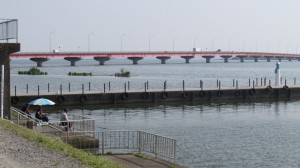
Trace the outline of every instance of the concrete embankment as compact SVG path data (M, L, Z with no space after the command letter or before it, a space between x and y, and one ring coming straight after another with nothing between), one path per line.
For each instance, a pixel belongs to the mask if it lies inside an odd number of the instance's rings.
M47 98L54 101L58 106L81 105L106 105L110 104L114 105L119 104L150 103L178 102L191 101L199 103L225 102L232 101L264 101L283 100L300 99L300 87L295 87L281 86L279 87L259 87L255 88L227 89L210 89L202 90L198 89L193 89L182 91L175 90L171 91L170 90L164 91L155 91L139 92L135 91L125 92L96 93L72 93L41 95L17 95L11 97L11 101L12 105L22 105L36 98L40 97Z

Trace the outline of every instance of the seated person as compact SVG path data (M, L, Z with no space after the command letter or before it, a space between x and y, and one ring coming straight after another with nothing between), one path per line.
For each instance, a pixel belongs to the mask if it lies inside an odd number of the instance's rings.
M65 107L62 113L60 119L62 127L63 126L68 126L66 127L71 128L73 123L71 122L70 121L68 118L67 112L68 114L68 109L66 108Z
M36 118L43 121L44 122L48 122L49 120L46 114L42 113L42 108L40 105L39 108L36 110L35 115Z
M27 104L21 108L21 112L22 110L23 114L27 115L29 118L32 118L30 112L33 112L29 109L29 105Z

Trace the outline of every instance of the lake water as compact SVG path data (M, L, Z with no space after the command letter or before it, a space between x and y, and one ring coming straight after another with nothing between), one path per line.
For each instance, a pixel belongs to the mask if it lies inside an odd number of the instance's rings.
M95 119L98 126L114 129L144 130L177 139L177 162L188 167L270 167L300 167L300 101L294 99L293 101L267 102L256 103L250 102L226 104L200 104L196 102L192 103L154 104L143 106L136 105L123 107L111 106L93 106L92 108L70 107L70 113L85 115ZM225 64L222 60L213 59L211 64L204 63L204 59L196 58L191 60L191 64L185 64L183 59L170 59L165 65L161 65L159 60L152 58L141 60L138 65L132 65L131 61L124 59L109 60L105 66L99 66L97 61L89 59L79 61L75 67L70 67L68 61L62 60L51 60L45 63L40 69L49 73L45 76L25 76L17 75L18 70L27 70L32 66L37 66L33 61L17 59L11 61L11 89L14 94L14 87L17 86L17 93L26 93L26 84L29 84L29 92L36 92L37 84L45 93L49 82L51 91L59 90L60 83L65 88L71 83L72 92L80 90L83 83L86 87L90 81L92 91L103 92L103 84L111 82L111 90L122 90L126 82L130 81L130 88L136 90L143 90L145 81L149 81L149 89L163 89L163 81L167 80L167 89L182 89L182 80L185 80L185 88L199 88L199 80L204 81L204 88L216 88L216 81L220 80L223 87L232 87L232 79L239 80L239 86L248 86L248 81L263 78L270 79L274 84L274 77L275 61L271 62L262 61L255 63L251 60L241 63L237 60ZM296 61L282 61L281 66L281 74L289 86L294 84L294 78L300 79L300 63ZM121 68L128 70L133 74L130 78L119 78L112 76L115 72L119 72ZM91 72L96 76L88 77L73 77L67 76L67 72Z

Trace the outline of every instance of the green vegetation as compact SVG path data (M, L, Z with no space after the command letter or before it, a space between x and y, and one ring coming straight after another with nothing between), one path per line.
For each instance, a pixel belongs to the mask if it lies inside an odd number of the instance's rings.
M18 71L18 74L21 75L47 75L48 73L47 72L43 72L38 69L39 68L31 67L33 68L29 68L31 69L27 71Z
M145 159L149 159L143 154L139 153L138 154L134 154L134 156Z
M129 77L130 76L130 72L128 71L123 68L122 68L119 73L115 73L115 76L118 77Z
M112 155L112 152L107 152L106 155Z
M79 72L81 73L77 72L69 72L68 75L71 76L92 76L92 73L84 72Z
M84 165L87 165L88 167L97 168L102 167L117 168L121 167L119 165L110 161L102 159L101 157L86 152L75 148L67 144L60 140L52 138L50 138L39 133L21 126L14 124L7 120L0 119L0 124L3 128L23 137L32 141L36 141L40 146L46 147L52 150L59 152L63 152L65 155L70 156L79 161Z

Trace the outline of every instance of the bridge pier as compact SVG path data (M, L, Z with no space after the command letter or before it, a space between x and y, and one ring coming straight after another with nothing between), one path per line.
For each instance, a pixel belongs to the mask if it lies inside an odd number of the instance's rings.
M252 57L254 60L254 62L258 62L258 59L261 57L257 56L252 56Z
M134 65L138 64L138 61L143 59L143 57L129 57L126 59L132 60Z
M211 58L214 58L214 56L201 56L206 59L206 63L211 63L211 60L210 62Z
M282 61L282 57L276 57L280 63Z
M219 57L225 58L224 59L224 63L228 63L229 58L233 57L232 56L228 56L224 55Z
M4 66L4 82L3 101L3 116L4 118L11 119L11 115L10 110L11 104L10 85L10 59L9 55L16 52L20 51L20 43L0 43L0 68L3 64ZM2 74L2 68L1 67L0 69L0 74Z
M161 60L161 64L166 64L166 60L170 59L170 57L164 56L157 56L156 58Z
M244 58L245 60L246 56L237 56L235 57L240 58L240 62L244 62Z
M99 65L104 65L105 62L111 59L108 57L94 57L94 60L99 61Z
M181 58L185 59L186 62L184 63L190 63L190 59L194 58L194 56L181 56Z
M266 56L265 57L267 60L267 62L270 62L272 57Z
M45 62L49 60L48 58L30 58L31 61L33 61L37 63L37 67L42 67L44 61Z
M289 57L288 56L288 60L291 62L293 58Z
M64 59L71 62L71 66L75 66L77 61L81 60L81 58L79 57L65 57Z

